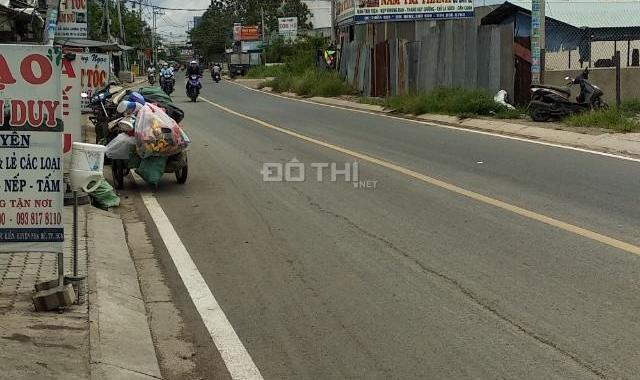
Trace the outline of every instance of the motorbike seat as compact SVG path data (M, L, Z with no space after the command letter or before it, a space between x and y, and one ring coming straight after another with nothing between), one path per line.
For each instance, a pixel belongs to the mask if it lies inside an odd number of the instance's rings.
M545 85L534 85L536 86L531 86L533 87L547 89L558 91L562 92L568 96L572 95L571 94L570 88L565 86Z

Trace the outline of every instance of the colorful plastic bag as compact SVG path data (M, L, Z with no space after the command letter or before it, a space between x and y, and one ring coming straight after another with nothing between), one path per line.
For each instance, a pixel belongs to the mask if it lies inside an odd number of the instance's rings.
M148 103L140 109L135 126L135 131L137 146L137 151L141 158L145 158L153 156L169 156L177 154L186 149L190 143L190 141L186 134L179 125L160 108L150 103Z

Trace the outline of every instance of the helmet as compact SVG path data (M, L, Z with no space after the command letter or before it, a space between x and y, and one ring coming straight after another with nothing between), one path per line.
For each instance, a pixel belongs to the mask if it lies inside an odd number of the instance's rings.
M165 62L163 65L164 68L167 68L169 66L168 63Z
M192 65L194 65L198 63L194 60L193 60L189 63Z
M140 93L136 92L132 92L129 96L129 101L135 102L141 104L141 105L145 105L146 103L144 98Z

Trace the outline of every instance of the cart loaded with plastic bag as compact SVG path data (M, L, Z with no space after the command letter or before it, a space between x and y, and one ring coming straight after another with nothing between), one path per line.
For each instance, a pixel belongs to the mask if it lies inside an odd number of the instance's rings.
M121 190L124 186L124 178L132 169L149 184L157 186L165 173L173 173L178 183L183 184L187 181L188 167L187 150L191 142L180 124L185 113L173 105L170 98L166 98L155 93L154 88L146 89L142 88L139 92L130 92L124 95L118 104L117 111L123 116L109 124L109 134L110 140L106 146L106 156L111 159L112 170L115 187Z

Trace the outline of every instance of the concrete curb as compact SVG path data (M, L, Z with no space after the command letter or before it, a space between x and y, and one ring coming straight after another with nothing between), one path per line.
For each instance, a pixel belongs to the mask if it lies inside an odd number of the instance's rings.
M477 119L473 118L461 119L452 116L432 114L415 115L393 114L397 117L422 121L450 126L518 137L534 140L592 150L606 153L619 154L632 157L640 157L640 133L606 133L598 135L592 135L554 129L531 126L500 120ZM376 113L389 114L390 112L381 106L358 103L340 99L317 97L313 97L306 100L322 104L331 105Z
M139 379L162 379L161 374L147 318L145 305L141 293L136 270L127 245L123 223L117 215L95 209L87 212L88 221L87 230L88 235L89 281L90 367L92 380Z
M461 119L451 116L433 114L413 115L394 113L393 116L410 120L416 120L435 124L504 135L555 144L612 154L621 155L633 158L640 158L640 133L606 133L598 135L592 135L554 129L531 126L500 120L476 119ZM389 110L377 105L364 104L342 99L319 97L310 97L303 100L315 103L380 114L392 114ZM251 79L243 82L235 80L236 84L247 88L267 93L272 91L259 90L254 85L257 80ZM277 95L294 99L302 99L301 97L291 93L282 93Z

